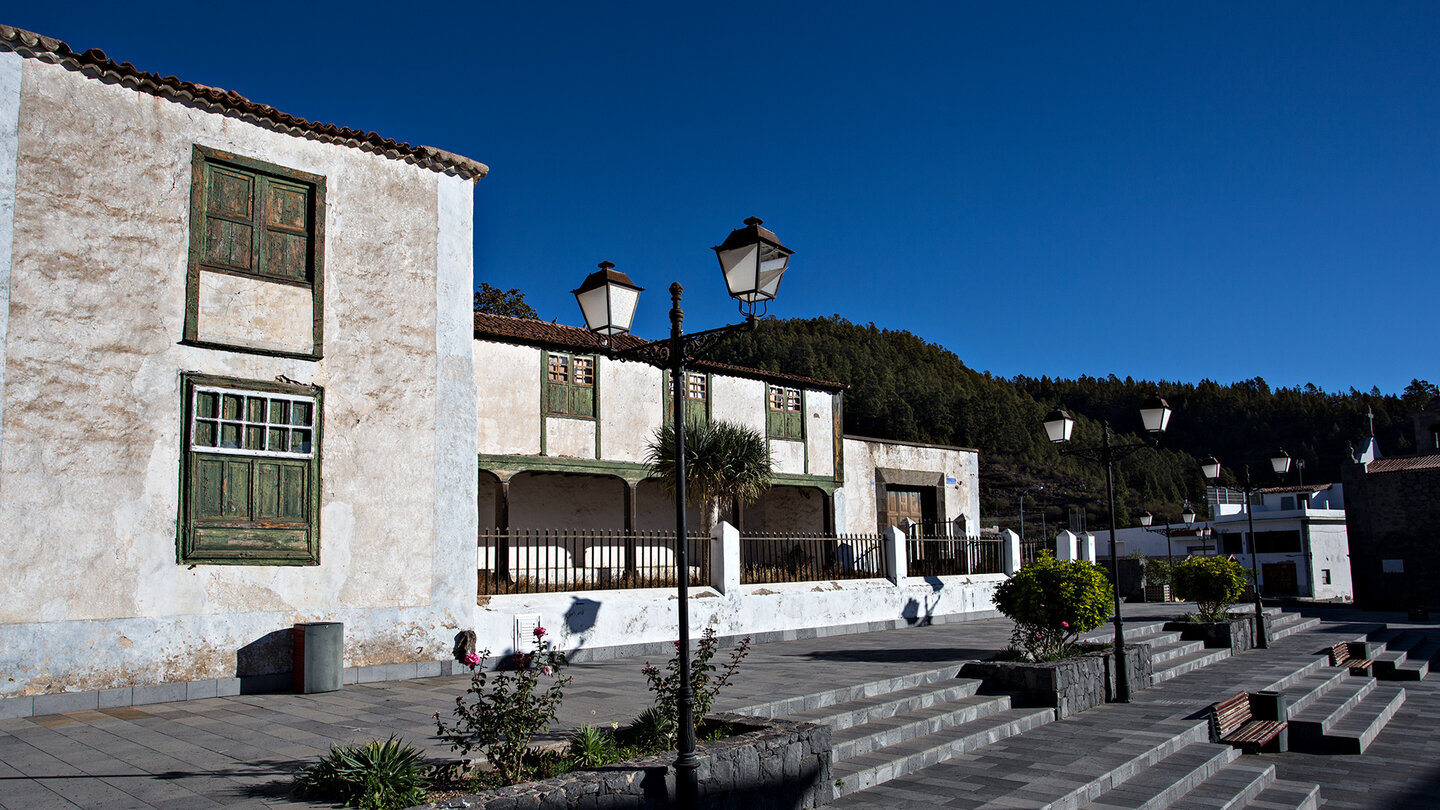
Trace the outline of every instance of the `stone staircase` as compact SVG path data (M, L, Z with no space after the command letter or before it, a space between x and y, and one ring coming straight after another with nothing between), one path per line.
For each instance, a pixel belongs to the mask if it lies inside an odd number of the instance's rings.
M1038 808L1108 810L1115 808L1177 809L1250 808L1309 810L1318 807L1318 787L1279 780L1273 765L1245 757L1232 747L1210 744L1207 721L1174 719L1134 706L1120 707L1113 704L1093 709L1064 722L1050 723L1021 735L1011 736L933 767L930 784L952 786L942 795L927 796L883 787L856 795L848 782L837 794L836 808L887 807Z
M1284 611L1279 607L1264 608L1267 637L1273 642L1310 629L1319 625L1321 620L1315 617L1305 617L1298 613Z
M1418 630L1388 628L1369 635L1367 641L1382 645L1384 649L1373 656L1375 677L1386 680L1421 681L1429 674L1432 662L1440 658L1440 634Z
M1054 708L1015 708L1009 695L980 695L981 680L957 677L958 664L916 674L739 709L736 713L828 724L832 729L832 769L836 797L856 792L976 750L981 747L1054 721Z

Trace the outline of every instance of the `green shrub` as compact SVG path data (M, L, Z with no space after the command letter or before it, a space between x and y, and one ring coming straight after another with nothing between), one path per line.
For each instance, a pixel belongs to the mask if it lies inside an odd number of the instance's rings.
M675 715L658 706L651 706L636 716L626 734L636 747L647 752L653 751L658 752L666 750L671 746L676 733L675 722Z
M1172 583L1172 565L1166 560L1152 558L1147 561L1144 568L1145 584L1153 586L1162 586Z
M720 669L711 662L718 650L719 642L714 628L707 628L698 643L695 655L690 664L690 679L693 696L692 709L694 723L698 726L709 713L718 694L733 678L750 647L750 637L745 637L732 649L729 661ZM670 718L676 717L680 679L680 645L676 641L676 655L667 663L665 672L647 662L642 671L654 696L655 706ZM673 729L670 744L674 744Z
M1197 602L1201 620L1209 622L1225 620L1228 616L1228 610L1243 594L1246 584L1246 569L1239 563L1227 557L1215 556L1190 557L1174 566L1172 572L1173 587L1180 599Z
M610 764L619 760L619 751L615 738L610 732L590 725L582 725L572 733L568 739L567 754L575 768L592 768Z
M1096 628L1111 616L1114 593L1108 580L1098 566L1086 561L1061 561L1043 552L1035 562L1025 566L995 590L995 605L1000 612L1015 622L1010 646L1023 651L1030 661L1052 660L1076 653L1078 634Z
M392 736L383 743L374 740L361 745L331 746L330 753L316 763L305 768L296 777L297 791L301 796L343 802L348 806L371 810L396 810L424 803L426 796L427 780L421 768L422 751Z

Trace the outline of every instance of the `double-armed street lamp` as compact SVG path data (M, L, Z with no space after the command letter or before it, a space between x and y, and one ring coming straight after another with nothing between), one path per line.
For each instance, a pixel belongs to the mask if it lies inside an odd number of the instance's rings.
M1172 537L1170 521L1167 519L1163 528L1152 528L1153 516L1149 511L1139 516L1139 524L1149 532L1164 535L1167 542L1167 563L1173 567L1173 550L1171 545ZM1194 524L1197 514L1187 499L1182 507L1181 522L1188 526Z
M1063 408L1058 408L1045 417L1044 425L1049 439L1060 446L1061 455L1074 455L1102 464L1105 468L1110 521L1110 554L1112 570L1114 601L1116 702L1130 702L1130 688L1121 611L1119 566L1116 551L1115 531L1117 522L1113 480L1113 463L1139 450L1153 445L1157 439L1141 442L1118 443L1114 441L1108 420L1102 420L1103 443L1098 447L1065 446L1070 441L1075 421ZM1164 432L1173 411L1161 397L1155 396L1145 402L1139 411L1146 431L1154 438Z
M720 245L714 248L731 297L738 301L744 322L686 335L682 328L684 314L680 307L682 288L679 283L671 283L670 339L643 343L621 350L614 350L609 338L629 332L641 289L610 262L602 262L574 292L587 324L616 359L636 359L670 371L672 384L675 480L676 544L679 680L677 714L676 807L695 808L698 796L696 745L693 711L694 694L691 680L688 602L689 573L686 504L686 460L684 438L686 364L704 357L722 338L754 328L758 317L764 315L769 301L775 299L792 250L784 246L759 218L750 217L742 228L732 231Z
M1256 541L1253 520L1252 494L1262 488L1252 483L1249 464L1244 464L1244 478L1241 488L1245 496L1245 506L1248 528L1254 601L1255 643L1256 648L1268 648L1264 621L1260 571L1257 559ZM1278 449L1269 457L1272 469L1276 476L1282 478L1288 472L1292 458L1282 449ZM1213 455L1201 463L1202 472L1207 480L1219 479L1221 464Z

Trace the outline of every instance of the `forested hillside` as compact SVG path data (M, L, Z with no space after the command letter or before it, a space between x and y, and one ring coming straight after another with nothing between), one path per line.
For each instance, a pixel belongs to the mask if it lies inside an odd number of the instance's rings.
M1023 488L1044 484L1044 491L1026 496L1027 519L1034 519L1042 506L1051 525L1063 524L1069 506L1086 508L1093 526L1103 526L1104 471L1099 465L1061 456L1045 437L1041 421L1051 408L1062 403L1077 420L1076 437L1080 443L1098 444L1101 419L1107 419L1123 441L1137 439L1141 430L1137 413L1141 401L1157 392L1176 410L1158 450L1137 452L1117 465L1117 492L1122 526L1130 524L1127 514L1146 511L1173 516L1187 497L1203 511L1204 485L1197 459L1213 454L1225 464L1227 478L1248 460L1258 482L1273 481L1267 457L1278 446L1305 463L1305 482L1337 481L1348 446L1367 434L1366 411L1373 407L1376 436L1387 456L1413 452L1410 413L1437 393L1434 385L1417 380L1400 396L1371 391L1326 392L1313 387L1271 389L1261 378L1225 385L1206 380L1197 383L1085 377L1074 380L1020 377L1005 379L969 369L954 352L909 333L853 323L839 317L762 321L754 332L730 339L718 348L714 360L846 382L844 425L847 434L971 447L980 451L982 515L1012 522L1018 513L1018 494ZM1293 470L1286 483L1297 483Z

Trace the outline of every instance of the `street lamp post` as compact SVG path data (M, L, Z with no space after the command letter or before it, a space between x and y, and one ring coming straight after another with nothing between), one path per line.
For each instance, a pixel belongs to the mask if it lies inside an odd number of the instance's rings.
M1121 609L1119 568L1115 537L1117 523L1113 479L1113 463L1141 449L1150 446L1154 442L1114 443L1108 420L1102 420L1103 444L1099 447L1062 446L1070 441L1075 421L1063 408L1058 408L1046 416L1044 426L1051 441L1061 446L1061 455L1075 455L1104 465L1106 472L1106 483L1110 520L1110 553L1114 589L1115 663L1116 702L1126 703L1130 702L1130 688ZM1163 398L1154 396L1141 406L1140 413L1145 429L1154 437L1166 430L1172 411Z
M1173 567L1173 558L1171 522L1167 519L1163 529L1152 528L1153 516L1148 511L1139 517L1140 525L1151 533L1163 534L1167 542L1167 563ZM1188 500L1185 500L1180 520L1187 526L1194 523L1196 515Z
M1249 463L1243 466L1244 478L1242 489L1244 493L1250 551L1254 601L1255 643L1257 648L1268 648L1268 640L1266 636L1260 571L1257 554L1253 517L1252 494L1261 489L1252 483ZM1270 457L1272 469L1276 476L1283 478L1290 468L1291 458L1283 449L1277 449ZM1202 463L1202 471L1206 478L1212 480L1218 479L1220 473L1221 463L1212 455Z
M792 250L786 248L758 217L746 218L744 228L734 230L715 250L731 297L738 301L744 322L689 334L683 332L682 285L671 283L670 339L644 343L618 351L611 348L610 337L629 332L641 288L605 261L574 292L587 324L616 359L637 359L670 371L672 385L675 479L676 546L679 679L677 710L676 807L695 808L698 797L696 745L693 709L694 695L691 676L688 595L689 566L688 562L686 461L684 441L685 371L687 363L703 358L717 342L738 332L750 330L776 296Z

